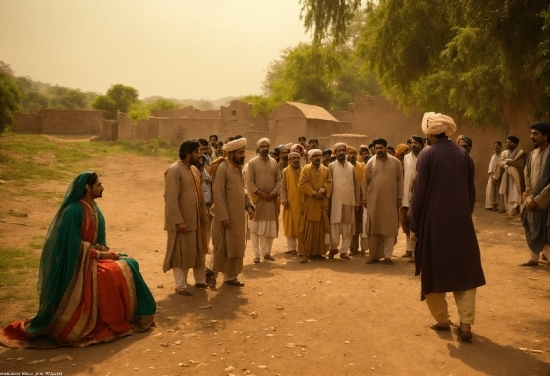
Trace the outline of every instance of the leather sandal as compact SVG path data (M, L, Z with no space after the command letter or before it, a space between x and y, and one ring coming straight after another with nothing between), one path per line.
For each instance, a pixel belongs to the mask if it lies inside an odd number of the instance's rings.
M195 283L194 286L198 288L207 288L208 286L208 284L204 283Z
M437 331L450 331L451 329L450 322L449 324L445 324L435 323L431 325L430 324L430 329Z
M235 286L241 287L245 285L244 283L235 278L235 279L227 281L224 282L224 283Z
M191 296L194 294L190 291L185 289L177 289L176 287L175 292L175 293L180 295L187 296Z
M463 341L471 341L472 339L472 333L471 331L467 331L463 330L459 325L458 329L458 333Z
M520 266L537 266L540 264L536 261L530 260L521 264L518 265Z

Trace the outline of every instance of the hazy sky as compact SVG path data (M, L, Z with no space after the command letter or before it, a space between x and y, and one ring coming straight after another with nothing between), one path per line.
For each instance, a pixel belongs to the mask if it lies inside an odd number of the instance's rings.
M300 8L298 0L29 0L0 0L0 60L10 64L15 73L49 83L103 93L113 84L120 83L138 88L141 97L157 95L182 99L187 98L215 100L230 95L260 94L268 63L279 57L281 50L310 40L299 19Z

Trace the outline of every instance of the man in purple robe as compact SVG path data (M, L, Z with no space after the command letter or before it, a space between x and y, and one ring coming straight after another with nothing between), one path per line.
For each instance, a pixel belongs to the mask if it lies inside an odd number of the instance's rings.
M431 112L424 115L422 128L431 144L420 153L417 164L417 176L411 206L411 237L418 242L415 250L416 264L416 275L421 275L421 300L426 300L429 310L437 322L430 327L434 330L450 331L451 325L447 304L445 298L446 292L453 292L459 316L460 324L458 331L461 338L468 341L472 338L471 325L474 325L476 288L485 284L485 280L481 264L479 248L471 215L475 201L474 168L473 160L466 151L447 138L456 131L456 125L451 117Z

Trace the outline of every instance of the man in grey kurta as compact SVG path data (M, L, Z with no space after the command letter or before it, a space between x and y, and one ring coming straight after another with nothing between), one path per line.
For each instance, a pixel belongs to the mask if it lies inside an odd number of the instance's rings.
M330 196L329 208L330 226L330 250L329 257L333 258L335 254L340 253L340 259L349 259L347 253L351 243L352 237L355 233L355 214L358 210L360 205L360 183L357 178L354 165L346 160L347 150L347 145L344 143L336 143L332 149L338 159L329 165L329 170L333 180L332 193ZM341 248L338 250L339 243Z
M503 197L499 193L499 185L500 181L494 179L494 176L497 165L499 159L501 154L502 142L497 140L494 144L494 148L495 152L492 156L489 164L488 171L488 181L486 190L486 194L485 209L497 211L499 209L503 211L505 209Z
M471 215L475 201L474 162L467 152L447 138L456 131L456 126L452 118L445 115L431 112L424 115L422 123L423 132L427 135L430 145L420 153L417 165L417 175L411 205L411 238L417 242L415 253L416 275L421 275L421 298L426 300L430 312L436 321L430 328L434 330L450 331L450 324L446 292L453 292L460 319L459 334L463 340L472 340L471 325L474 325L476 288L485 284L485 280L481 264L480 251Z
M369 253L367 264L371 264L383 258L387 264L392 265L393 261L391 260L399 226L399 220L398 211L401 207L403 195L403 171L401 163L398 159L386 153L387 141L381 138L377 138L373 142L375 150L375 157L370 159L367 164L363 185L364 193L364 205L367 212L367 219L366 230L368 235Z
M248 177L247 188L256 210L254 218L250 223L250 229L251 241L254 252L254 263L259 263L262 254L265 260L275 261L271 254L273 239L278 237L278 220L280 209L278 198L281 182L281 174L277 162L269 156L270 139L262 138L257 143L259 155L250 160L248 164Z
M164 272L173 269L176 293L183 295L192 295L191 291L187 290L187 275L190 268L192 268L196 287L207 288L205 263L206 243L207 210L200 182L200 173L195 166L199 158L199 143L194 140L187 140L182 143L179 150L179 160L171 165L165 173L165 229L167 233L167 247L163 267Z
M247 193L245 192L242 171L245 155L246 139L242 138L230 142L224 146L224 150L229 155L218 165L213 185L214 206L213 211L214 216L212 226L213 260L213 271L224 273L224 282L231 285L240 286L245 285L237 279L238 275L242 270L246 244L246 222L245 213L248 213L249 220L254 217L254 208Z

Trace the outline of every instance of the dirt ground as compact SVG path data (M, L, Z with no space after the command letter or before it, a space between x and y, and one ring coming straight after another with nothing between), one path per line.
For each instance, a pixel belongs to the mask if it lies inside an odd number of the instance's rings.
M91 161L102 173L101 179L105 188L104 195L98 202L106 218L108 245L114 250L126 252L139 261L142 274L155 296L158 306L155 329L108 343L82 348L62 348L51 350L15 350L0 348L0 372L57 372L63 375L124 375L128 374L171 375L317 375L321 374L418 375L550 375L550 266L518 267L519 263L527 260L528 251L520 223L503 220L503 214L486 211L479 202L474 214L487 285L478 289L476 322L473 343L462 343L454 332L437 333L429 329L432 319L424 302L420 302L420 281L414 274L414 265L399 256L404 252L405 238L401 233L394 252L394 265L376 264L367 266L363 257L354 257L350 260L337 259L300 264L295 256L284 255L285 241L282 235L274 241L273 252L276 262L252 263L252 250L248 244L244 272L240 279L247 284L242 288L218 284L217 289L202 290L191 287L195 294L191 297L175 295L172 274L161 272L166 236L163 230L163 173L170 164L162 159L121 155ZM27 224L31 226L0 223L1 247L25 247L33 236L43 235L59 204L59 200L42 201L30 195L13 199L0 198L0 219ZM4 304L0 308L0 325L21 318L21 304ZM68 184L52 181L35 187L40 190L64 192ZM8 217L9 208L29 213L29 218ZM448 296L451 318L455 324L458 319L453 299ZM48 360L65 353L74 359L54 362ZM43 363L27 364L43 359ZM34 279L27 282L34 287ZM189 283L194 283L190 272Z

